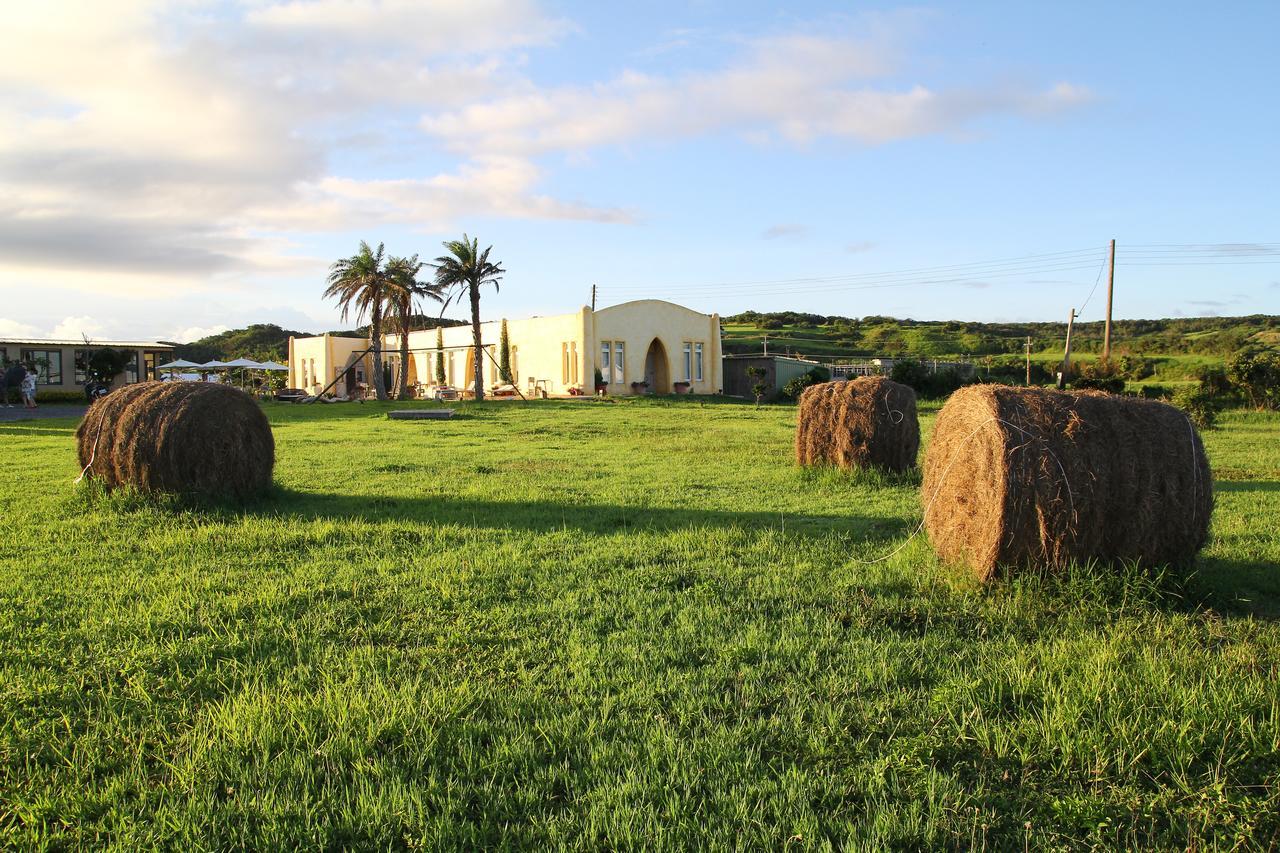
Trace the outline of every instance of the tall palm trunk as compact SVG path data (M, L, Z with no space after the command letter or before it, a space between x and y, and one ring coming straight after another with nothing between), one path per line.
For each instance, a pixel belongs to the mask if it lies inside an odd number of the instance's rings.
M401 318L399 341L400 368L397 383L396 398L402 400L410 399L411 394L407 380L409 369L410 348L408 340L412 322L412 302L407 299L399 306L400 320Z
M376 304L372 307L370 329L373 366L373 385L378 400L387 400L387 395L384 378L382 352L382 307Z
M483 400L483 390L482 337L480 315L480 296L478 283L472 282L469 289L472 315L473 341L474 354L473 358L474 366L474 378L475 397L477 401Z

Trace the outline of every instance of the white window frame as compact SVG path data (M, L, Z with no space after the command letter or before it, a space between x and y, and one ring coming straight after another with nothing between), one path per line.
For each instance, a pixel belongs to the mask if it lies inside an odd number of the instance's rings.
M618 383L624 383L626 378L625 373L625 342L614 340L614 381Z
M692 343L688 341L684 341L682 346L684 373L684 380L687 382L692 381Z
M695 377L696 381L703 381L704 377L704 345L701 341L694 344L695 364Z
M601 357L600 371L604 382L608 383L612 381L612 357L612 341L606 340L600 342L600 359Z

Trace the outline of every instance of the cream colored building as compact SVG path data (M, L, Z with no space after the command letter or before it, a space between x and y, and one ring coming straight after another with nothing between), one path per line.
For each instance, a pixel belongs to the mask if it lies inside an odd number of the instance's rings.
M536 387L554 395L567 395L573 388L592 394L596 369L600 371L611 394L672 393L677 383L687 382L689 393L710 394L722 391L720 318L660 300L639 300L596 310L585 307L574 313L507 321L512 370L517 387L526 394ZM363 354L369 345L368 339L327 336L289 339L289 385L312 393L335 382L332 393L343 396L358 382L371 384L371 358ZM445 384L470 391L472 383L472 330L469 325L444 329L444 352L437 351L437 333L434 329L410 333L409 382L435 385L437 360L444 364ZM481 325L483 346L493 357L484 357L485 391L499 384L497 361L501 322L486 322ZM384 359L397 371L399 336L391 334L384 337Z

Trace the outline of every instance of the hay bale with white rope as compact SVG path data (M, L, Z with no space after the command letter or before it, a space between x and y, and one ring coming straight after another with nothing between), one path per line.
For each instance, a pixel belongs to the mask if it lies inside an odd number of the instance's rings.
M875 467L892 472L903 472L915 467L920 441L915 392L909 387L881 377L860 377L847 381L834 381L811 386L800 395L798 406L795 446L797 463L802 466L831 465L844 469Z
M261 408L248 394L225 385L194 382L148 382L126 386L93 403L77 430L78 456L85 475L101 482L109 490L129 485L143 492L161 492L245 499L270 487L274 463L274 442L270 425Z
M1071 561L1132 561L1150 565L1188 566L1207 539L1213 504L1211 471L1199 434L1183 412L1162 402L1091 392L1074 393L981 384L956 391L939 413L923 467L924 524L935 550L944 560L969 566L982 581L1022 567L1060 569Z

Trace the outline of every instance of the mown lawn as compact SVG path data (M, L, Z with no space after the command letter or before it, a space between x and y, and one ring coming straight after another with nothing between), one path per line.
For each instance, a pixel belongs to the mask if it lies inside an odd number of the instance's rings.
M466 405L452 422L388 422L381 406L268 407L278 443L277 494L244 510L100 495L76 487L72 419L1 425L0 507L9 533L0 540L0 847L273 848L902 848L1275 847L1280 831L1280 417L1232 412L1206 439L1219 481L1214 538L1191 578L1085 566L1060 579L1032 578L983 588L935 561L921 536L915 482L797 471L790 463L793 409L725 403L626 401Z

